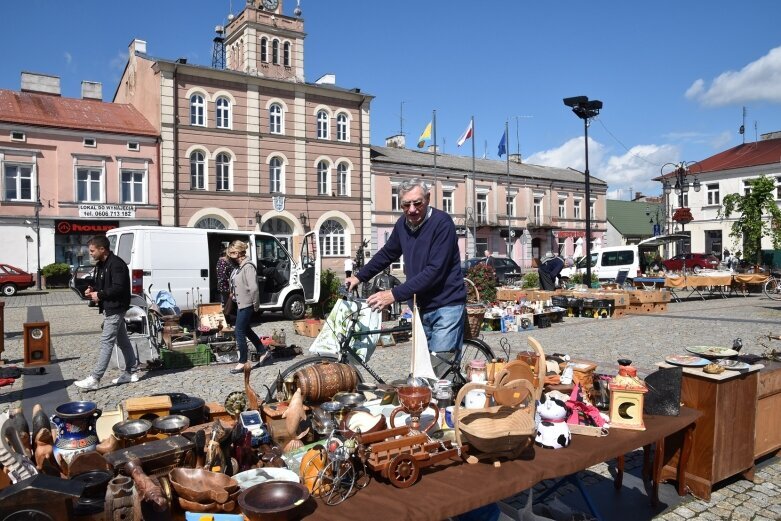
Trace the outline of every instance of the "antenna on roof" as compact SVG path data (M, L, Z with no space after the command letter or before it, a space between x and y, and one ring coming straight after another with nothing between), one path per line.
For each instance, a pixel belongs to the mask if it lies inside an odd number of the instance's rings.
M403 109L405 102L403 99L400 103L400 129L399 133L400 135L404 135L403 128L403 124L404 120L403 115Z
M743 144L745 144L745 126L746 112L746 108L744 105L742 108L742 123L739 129L739 133L743 138Z

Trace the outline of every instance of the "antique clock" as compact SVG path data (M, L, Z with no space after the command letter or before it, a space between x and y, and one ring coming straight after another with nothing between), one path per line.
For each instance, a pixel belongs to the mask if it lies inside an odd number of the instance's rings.
M29 323L24 323L24 366L37 365L45 365L50 363L50 335L49 322L33 322Z
M279 4L279 0L262 0L261 3L262 7L266 10L271 11L275 11L277 8Z

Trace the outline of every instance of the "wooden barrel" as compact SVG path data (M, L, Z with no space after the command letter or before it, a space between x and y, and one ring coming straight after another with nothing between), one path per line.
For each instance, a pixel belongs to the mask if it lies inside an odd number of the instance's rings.
M355 369L347 364L324 362L303 368L295 373L294 378L296 387L301 390L304 401L323 402L331 400L334 395L339 392L354 392L358 382L358 375Z

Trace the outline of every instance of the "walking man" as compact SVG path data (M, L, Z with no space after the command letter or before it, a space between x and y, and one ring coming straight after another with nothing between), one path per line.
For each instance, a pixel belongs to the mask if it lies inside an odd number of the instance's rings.
M97 364L90 375L83 379L75 382L76 387L86 390L97 390L101 379L106 372L115 344L119 346L125 360L125 370L121 376L111 381L115 384L121 384L138 381L138 375L132 372L137 364L137 359L126 330L125 315L129 308L131 292L128 267L122 259L111 252L108 239L104 236L94 236L88 243L90 256L97 262L95 273L95 287L89 286L85 291L85 296L98 305L100 313L105 314Z
M428 185L418 178L401 183L399 190L399 196L404 215L399 218L387 242L364 267L346 280L349 291L362 282L366 282L403 256L406 281L390 289L378 292L368 297L367 303L372 309L380 310L396 302L407 302L411 308L413 295L417 295L423 328L427 337L429 351L442 354L440 360L451 358L460 351L463 341L465 315L466 291L461 270L460 252L454 222L447 213L429 206L430 194ZM431 360L437 371L438 360Z

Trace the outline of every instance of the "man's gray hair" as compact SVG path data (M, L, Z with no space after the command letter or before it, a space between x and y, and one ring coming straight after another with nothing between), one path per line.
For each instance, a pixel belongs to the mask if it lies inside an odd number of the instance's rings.
M399 185L399 196L401 197L406 193L417 187L421 188L424 196L429 194L429 186L426 182L418 178L414 178L403 182Z

